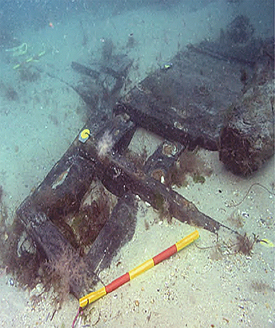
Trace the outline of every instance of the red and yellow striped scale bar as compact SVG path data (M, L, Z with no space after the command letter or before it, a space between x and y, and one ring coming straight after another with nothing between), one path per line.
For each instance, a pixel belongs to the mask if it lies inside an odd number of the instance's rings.
M106 286L79 299L79 303L81 308L82 308L95 301L133 279L144 272L171 256L190 244L194 241L199 238L199 232L196 230L181 240L165 250L154 257L146 261L140 265L128 272L116 279Z

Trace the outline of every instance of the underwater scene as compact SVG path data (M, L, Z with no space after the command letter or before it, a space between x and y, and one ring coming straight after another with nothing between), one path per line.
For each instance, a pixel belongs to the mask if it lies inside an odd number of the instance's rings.
M115 327L187 327L191 328L250 327L275 328L275 200L274 133L275 129L274 32L274 2L270 0L38 0L0 0L0 194L0 327L48 328Z

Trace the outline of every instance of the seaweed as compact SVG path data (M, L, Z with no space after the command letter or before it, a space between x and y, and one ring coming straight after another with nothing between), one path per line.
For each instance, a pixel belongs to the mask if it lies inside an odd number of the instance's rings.
M235 44L240 43L244 43L251 39L254 33L254 28L250 22L248 17L243 15L238 15L229 25L226 34L228 42L229 41L230 41Z
M35 82L41 78L41 76L39 72L34 70L32 67L24 67L18 70L20 79L22 81L31 82Z
M77 233L80 247L84 247L92 245L92 244L98 235L100 231L103 227L109 217L110 213L110 205L106 194L103 193L103 196L96 201L94 199L90 205L85 205L77 214L74 219L73 224L74 229Z
M257 183L253 183L249 188L245 194L242 200L241 201L237 203L232 205L228 205L228 207L236 207L242 204L254 186L258 186L262 188L268 192L269 194L274 196L275 194L275 192L270 190L266 187L260 183L256 182ZM272 182L271 185L272 190L274 190L274 182Z
M165 184L169 187L175 185L178 187L187 186L187 176L192 174L194 183L205 183L205 176L210 176L212 172L211 168L209 168L206 164L197 154L197 150L191 151L185 150L181 155L176 163L172 167L168 172L165 178Z
M15 101L19 100L19 96L17 92L11 85L7 84L6 84L2 81L0 81L0 92L1 96L5 97L7 100L11 101Z
M234 211L227 219L227 221L228 221L236 228L242 228L244 225L244 218L241 214L239 210L238 211Z
M44 270L43 280L46 290L51 288L53 286L56 293L55 303L60 309L64 302L67 298L70 292L72 292L71 287L73 282L77 286L88 286L88 277L86 274L88 270L87 266L82 257L79 257L77 253L71 248L65 248L62 252L59 257L53 260L49 260L44 263L43 272Z
M256 236L255 235L253 239L248 237L246 233L243 234L245 235L238 234L237 237L237 243L233 246L235 246L235 252L237 253L241 253L245 255L251 255L253 247L257 240Z
M158 211L160 220L166 219L168 223L171 223L172 221L172 216L169 209L170 209L170 207L169 203L162 194L158 193L157 192L154 196L155 200L154 198L155 207Z
M205 178L204 176L197 173L196 172L193 176L193 179L194 183L198 183L203 184L205 182Z
M232 243L228 244L224 242L221 242L217 241L217 242L214 246L200 247L197 244L196 247L203 250L206 249L214 249L214 251L210 254L210 258L214 260L218 260L222 259L222 254L226 251L227 255L234 255L238 253L242 253L243 255L250 256L252 255L252 251L255 244L256 243L260 241L256 235L254 233L252 238L247 235L247 233L241 234L236 231L232 230L229 228L227 228L236 234L236 242L232 244Z
M39 252L38 252L34 241L28 237L24 230L23 224L16 218L15 218L11 226L7 226L7 220L1 220L1 226L0 245L1 251L0 256L7 273L12 273L16 278L20 286L32 288L39 282L40 278L40 271L39 271L41 262L45 261L45 257Z

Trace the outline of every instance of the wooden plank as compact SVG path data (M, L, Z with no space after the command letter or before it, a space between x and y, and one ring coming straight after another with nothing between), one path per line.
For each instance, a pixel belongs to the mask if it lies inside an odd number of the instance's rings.
M223 124L223 116L225 111L238 97L241 93L243 85L240 79L241 74L240 71L241 65L237 63L226 62L189 50L190 51L180 52L171 60L171 68L167 69L160 69L150 75L118 102L114 108L114 114L125 112L129 115L132 120L144 128L151 131L167 140L176 141L192 149L198 146L211 150L217 150L220 131Z
M24 223L28 233L36 243L39 250L47 259L49 268L56 271L57 274L63 274L65 280L68 279L68 281L70 292L78 298L84 290L86 283L86 274L85 270L87 268L82 259L67 239L61 233L47 216L42 212L31 212L29 208L28 211L21 211L20 219Z
M262 85L253 85L244 95L237 104L233 105L225 124L221 132L220 143L219 158L226 166L230 170L236 174L247 176L258 170L274 153L274 131L275 115L274 110L275 104L274 100L275 88L275 80L272 78Z
M110 265L111 261L121 247L126 243L132 239L135 231L136 222L137 204L134 195L130 193L127 193L119 199L110 216L110 217L94 242L85 258L85 262L89 268L89 272L100 273L102 270Z
M123 156L119 154L108 156L102 161L98 161L96 158L92 158L91 154L95 154L94 145L89 139L84 145L82 149L82 157L88 156L94 163L96 167L95 171L98 178L103 184L107 190L118 197L123 197L125 194L130 192L138 196L143 200L149 203L155 208L162 211L166 206L171 214L171 215L182 222L201 227L211 232L216 233L222 225L208 216L200 212L196 207L196 206L180 195L160 182L151 177L148 177L143 171L133 169L133 165Z
M172 167L184 150L186 148L181 144L176 142L172 143L165 140L147 160L143 168L143 172L147 175L152 177L160 181L162 180L159 177L160 175L164 177L166 176L170 168Z
M66 152L47 175L44 180L39 186L21 205L17 211L19 218L21 210L27 211L28 207L39 212L43 212L52 219L61 216L65 216L71 213L78 211L82 198L87 191L91 183L95 176L95 171L96 167L94 162L99 161L97 157L97 145L105 130L109 133L111 142L110 149L123 151L127 147L130 142L136 126L130 121L126 121L122 116L117 116L111 121L106 123L103 128L99 126L98 131L92 131L93 135L90 142L93 146L89 149L90 153L85 153L84 146L77 137Z
M104 169L100 168L96 170L99 177L106 188L111 192L119 197L128 192L138 195L141 199L147 202L156 209L161 211L166 210L174 217L182 222L185 222L191 225L201 227L215 234L223 225L201 212L197 209L195 205L171 189L167 188L165 185L151 177L139 174L139 176L129 170L127 165L125 165L126 159L109 159L109 163ZM120 163L122 160L123 166Z
M38 250L51 262L53 266L60 261L66 261L65 255L70 258L71 263L67 265L67 270L72 272L68 282L72 293L78 297L85 287L86 278L84 273L92 271L83 263L83 260L76 250L78 246L75 235L71 227L65 222L65 218L69 215L73 215L78 212L84 196L88 190L93 180L96 176L95 171L101 163L98 157L97 143L102 136L103 130L110 132L112 140L111 148L123 150L123 148L128 146L135 129L135 125L131 122L126 120L122 117L117 116L112 121L107 123L104 128L100 127L90 138L90 143L92 146L89 153L85 152L83 144L76 138L67 151L51 170L40 185L20 206L17 210L17 218L24 224L26 232L35 242ZM119 242L123 242L122 238Z

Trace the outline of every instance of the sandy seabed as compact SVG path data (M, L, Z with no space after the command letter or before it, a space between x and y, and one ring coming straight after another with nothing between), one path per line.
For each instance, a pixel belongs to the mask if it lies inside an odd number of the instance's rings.
M271 22L266 18L263 6L256 8L257 16L252 10L251 2L245 1L238 7L229 5L222 1L214 1L201 8L191 9L189 5L163 10L150 11L144 8L108 16L103 19L94 16L92 11L53 22L54 28L49 27L37 31L27 28L19 33L18 38L28 44L31 53L37 53L45 49L46 53L35 65L42 69L40 79L35 82L21 82L17 71L12 69L16 61L7 62L7 52L0 52L1 80L18 91L18 99L11 101L0 95L1 134L0 159L0 182L4 191L3 199L11 220L15 210L29 193L37 186L66 150L80 130L88 117L88 111L77 93L63 81L73 85L80 78L71 68L71 61L86 62L96 60L100 57L103 37L112 39L117 53L123 52L130 33L134 35L138 44L127 52L138 69L130 71L131 88L139 82L151 71L174 56L179 47L198 42L206 38L217 38L220 28L226 26L237 14L242 13L250 16L258 34L272 33ZM268 248L258 243L254 246L252 255L233 254L230 248L217 246L216 236L199 228L200 240L88 307L76 324L77 327L275 327L274 248ZM193 203L204 213L218 221L235 229L233 218L238 217L242 221L241 233L254 234L274 241L274 195L255 184L243 201L243 199L252 183L259 183L271 190L275 183L273 158L256 174L246 179L234 175L227 171L219 161L217 153L200 150L199 155L213 171L203 184L195 184L190 177L187 188L175 189ZM56 311L52 304L53 293L43 293L38 303L30 296L42 294L43 286L39 285L32 291L24 290L18 286L15 278L6 273L6 267L0 266L0 326L5 327L71 327L78 308L78 301L70 295L60 310ZM135 235L131 241L123 247L109 268L99 275L106 284L170 246L195 229L172 218L172 223L159 220L156 212L140 201ZM82 34L80 19L87 32L88 42L84 47L81 43ZM148 141L145 134L138 147ZM241 205L230 207L242 201ZM148 230L145 222L149 222Z

